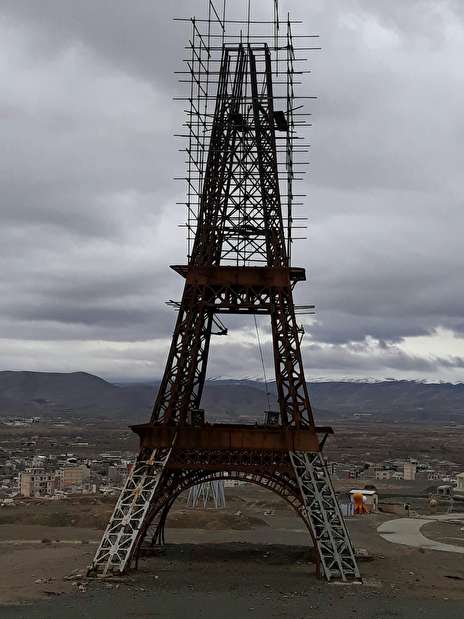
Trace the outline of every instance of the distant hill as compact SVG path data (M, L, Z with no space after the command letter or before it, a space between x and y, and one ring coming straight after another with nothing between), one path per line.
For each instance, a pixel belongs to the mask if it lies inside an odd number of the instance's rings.
M84 372L68 373L51 373L2 371L0 375L0 415L52 416L111 417L136 422L144 421L149 418L158 384L113 384L93 375ZM377 419L412 421L464 421L464 384L453 385L448 383L432 384L410 381L356 382L334 382L316 382L310 385L311 402L319 420L334 417L351 417L355 414L366 413ZM210 419L231 420L261 418L264 410L276 408L274 383L269 386L269 404L264 384L258 381L244 380L212 380L207 382L202 403Z
M319 406L342 415L351 415L355 413L371 413L376 417L395 420L451 420L464 422L464 384L438 383L431 384L413 381L389 381L376 382L324 382L311 384L310 389L311 399L315 406Z
M69 414L84 416L106 416L125 417L133 411L140 414L146 412L148 403L153 397L154 388L146 385L137 385L132 389L121 388L93 375L83 372L65 373L17 372L5 371L0 373L0 415L34 415L55 416Z

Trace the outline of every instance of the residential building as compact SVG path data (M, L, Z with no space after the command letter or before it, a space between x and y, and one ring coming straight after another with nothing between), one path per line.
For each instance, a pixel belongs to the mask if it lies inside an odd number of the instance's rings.
M90 471L88 467L84 465L78 466L66 466L56 471L56 475L58 480L58 486L60 490L68 490L73 487L80 486L89 481L90 475Z
M41 468L30 468L19 474L19 490L21 495L25 497L35 497L53 494L56 484L55 474L48 472Z
M108 480L109 484L118 486L123 484L127 477L128 473L128 469L127 465L122 464L120 465L110 465L108 468Z
M376 480L387 480L391 479L394 471L390 469L385 469L381 470L377 470L375 476Z
M418 463L409 461L410 462L404 462L403 467L403 476L404 480L412 481L416 479L417 464Z

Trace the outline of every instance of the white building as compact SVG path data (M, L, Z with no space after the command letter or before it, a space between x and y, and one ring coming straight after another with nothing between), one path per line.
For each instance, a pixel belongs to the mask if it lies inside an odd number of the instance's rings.
M464 500L464 472L459 474L456 477L457 484L455 488L453 490L453 498L462 499Z
M404 480L406 480L411 481L416 479L417 463L415 462L405 462L403 465L403 476Z

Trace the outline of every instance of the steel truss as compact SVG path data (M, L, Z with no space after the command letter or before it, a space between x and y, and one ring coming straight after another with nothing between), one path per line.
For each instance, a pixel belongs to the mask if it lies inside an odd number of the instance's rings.
M350 538L342 515L321 453L290 452L290 456L304 505L304 510L306 517L309 521L313 539L318 552L321 573L329 580L333 578L340 578L344 580L351 578L359 578L360 576Z
M187 506L193 508L200 508L207 509L210 504L216 509L224 509L226 504L225 499L224 485L223 480L215 480L213 481L194 486L189 489L187 500Z
M188 265L172 267L186 279L166 366L149 424L133 427L141 439L141 452L119 499L89 571L95 574L124 573L146 548L164 541L164 530L168 513L179 494L191 487L219 479L238 478L264 486L282 496L302 518L311 536L318 556L319 574L328 580L360 578L354 553L323 459L309 399L300 349L300 330L296 320L293 292L295 283L304 279L304 270L291 267L282 210L276 130L286 132L286 157L291 159L293 140L293 81L287 98L287 114L274 108L273 76L275 72L270 49L266 43L230 42L225 37L220 61L215 108L211 118L198 114L208 136L196 150L197 158L189 152L189 166L195 165L200 178L194 242ZM233 426L233 431L220 424L214 426L197 420L204 383L214 316L218 314L269 314L271 322L280 423L278 427ZM294 53L288 49L288 61L293 67ZM287 164L287 173L293 178L292 161ZM199 105L202 93L190 100ZM202 159L208 141L207 160ZM198 74L192 72L192 85ZM202 90L201 79L195 87ZM287 205L294 196L287 195Z
M146 519L148 511L154 499L165 466L171 452L170 450L154 450L141 453L126 481L125 485L117 502L108 526L98 547L94 562L88 570L98 572L100 576L105 576L109 573L124 572L130 560L141 529Z

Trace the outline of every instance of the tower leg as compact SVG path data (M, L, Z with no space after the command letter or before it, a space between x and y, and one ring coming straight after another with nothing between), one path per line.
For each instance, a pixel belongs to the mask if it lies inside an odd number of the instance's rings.
M328 472L321 453L290 452L290 457L303 501L307 519L309 521L319 559L320 576L328 580L339 579L344 581L360 579L360 575L350 538L336 498Z
M174 496L174 498L166 503L156 520L157 525L153 527L153 533L150 544L152 547L156 545L163 545L165 542L165 531L166 521L173 504L177 496ZM150 537L147 531L146 537Z
M109 573L122 573L128 568L135 549L138 538L144 524L147 513L159 484L172 449L159 449L151 450L140 455L127 479L93 561L88 570L88 575L105 576Z

